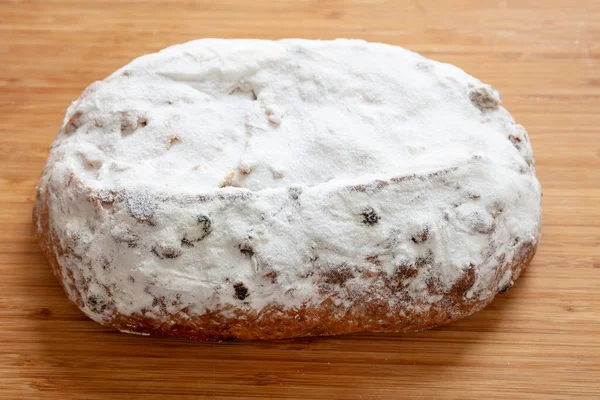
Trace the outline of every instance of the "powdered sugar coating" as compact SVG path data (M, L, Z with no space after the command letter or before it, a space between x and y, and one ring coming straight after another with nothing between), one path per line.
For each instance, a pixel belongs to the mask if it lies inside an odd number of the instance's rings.
M541 191L527 134L501 106L498 92L455 67L438 63L397 47L351 40L311 41L294 39L274 42L253 40L198 40L137 59L103 81L92 84L68 110L39 185L40 195L49 196L51 228L58 240L57 258L65 270L63 280L79 282L66 288L85 300L84 311L97 321L109 320L114 313L129 315L142 312L152 318L165 320L182 310L191 315L215 311L260 310L274 303L287 309L333 300L342 310L384 282L400 275L409 298L389 296L388 302L400 315L407 310L425 312L469 273L475 277L463 294L467 299L489 299L513 279L507 266L517 257L522 242L535 246L539 240Z

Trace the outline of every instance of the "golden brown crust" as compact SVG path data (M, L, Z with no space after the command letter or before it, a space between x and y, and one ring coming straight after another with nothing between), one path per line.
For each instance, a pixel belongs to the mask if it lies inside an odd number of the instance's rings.
M304 305L296 310L284 309L279 306L270 306L258 312L230 308L210 311L200 315L186 313L185 309L176 314L159 320L142 312L129 315L120 314L108 305L105 311L108 318L99 322L125 332L155 335L167 335L206 340L222 340L241 339L245 340L289 338L307 336L323 336L363 331L384 332L409 332L427 329L446 324L468 316L483 308L493 300L496 292L503 293L512 286L512 281L497 289L502 276L508 269L512 269L512 279L516 279L535 254L537 243L526 242L521 244L519 254L511 264L503 265L503 260L498 260L495 277L489 287L493 294L481 300L476 298L468 299L465 295L474 283L475 275L473 268L469 269L448 293L440 293L442 298L425 311L418 312L407 310L398 311L398 306L391 306L387 299L391 296L408 298L407 289L402 284L403 279L410 278L406 271L399 271L395 280L381 279L381 284L353 299L352 305L342 313L337 305L329 299L317 305ZM73 272L64 270L57 259L67 250L61 248L51 227L47 196L42 195L37 198L33 216L42 250L49 261L57 278L74 303L85 312L84 295L86 283L76 281ZM335 284L336 277L330 277ZM343 285L342 279L336 283Z

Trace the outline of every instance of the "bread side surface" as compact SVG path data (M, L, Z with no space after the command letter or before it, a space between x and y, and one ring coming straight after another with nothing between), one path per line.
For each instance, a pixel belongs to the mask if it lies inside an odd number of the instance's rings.
M311 277L297 275L298 282L309 279L315 287L314 298L306 300L297 306L287 307L276 301L259 309L252 309L243 301L251 294L230 280L232 304L204 309L181 303L177 294L173 296L155 297L151 305L128 314L120 313L108 286L103 286L103 296L97 296L98 290L90 290L90 286L97 285L97 277L90 277L86 271L90 265L74 243L79 239L74 237L71 244L62 242L51 226L49 200L50 192L38 196L33 214L41 247L59 281L72 301L91 318L102 324L124 332L145 335L168 335L204 340L256 340L331 335L365 331L382 332L412 332L447 324L477 312L489 304L495 296L509 290L535 254L539 240L539 231L534 240L523 241L516 239L505 250L513 254L508 262L505 252L496 252L498 246L490 241L484 273L479 272L482 266L471 265L447 291L433 278L426 279L421 296L415 296L411 285L421 273L432 267L432 259L421 258L409 265L401 265L389 274L381 269L377 256L357 261L356 265L367 262L372 264L371 268L344 265L332 266L325 270L316 268ZM97 196L88 188L80 187L86 201L96 207L103 208L106 198ZM345 286L355 278L367 284L353 289ZM275 284L277 279L275 274L267 273L262 275L265 282ZM475 294L469 293L485 274L485 284L479 286ZM75 260L64 267L58 259ZM352 190L366 190L364 186Z

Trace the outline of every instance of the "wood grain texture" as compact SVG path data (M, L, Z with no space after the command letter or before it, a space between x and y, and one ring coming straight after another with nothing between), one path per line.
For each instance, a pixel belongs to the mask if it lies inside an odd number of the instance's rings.
M0 398L30 399L183 398L237 399L256 398L307 399L490 399L527 398L534 399L600 398L600 95L600 3L596 1L440 1L330 0L114 1L55 0L37 1L0 1L0 274ZM501 90L504 104L531 135L544 194L542 243L532 264L508 294L500 297L484 311L444 328L408 335L368 334L259 343L204 343L173 339L142 338L113 332L87 319L65 297L34 241L31 214L35 185L66 108L90 82L103 78L135 57L176 43L202 37L319 38L354 37L400 45L438 60L453 63Z

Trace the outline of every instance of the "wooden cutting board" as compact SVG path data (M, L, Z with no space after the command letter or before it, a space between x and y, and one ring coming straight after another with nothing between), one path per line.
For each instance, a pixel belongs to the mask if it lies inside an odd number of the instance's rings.
M128 1L57 0L37 1L0 1L0 398L15 399L200 398L223 399L268 398L297 399L493 399L526 398L555 399L577 398L600 399L600 1L508 1L464 0L459 6L450 1L318 0L290 1L243 0L169 2L132 0ZM530 132L544 193L543 239L535 260L509 293L498 298L485 311L446 327L415 334L358 334L339 337L248 343L206 343L164 338L145 338L116 333L89 320L67 300L35 243L31 219L34 187L65 110L89 83L104 77L133 58L169 45L201 37L318 38L352 37L401 45L431 58L455 64L501 90L505 105Z

